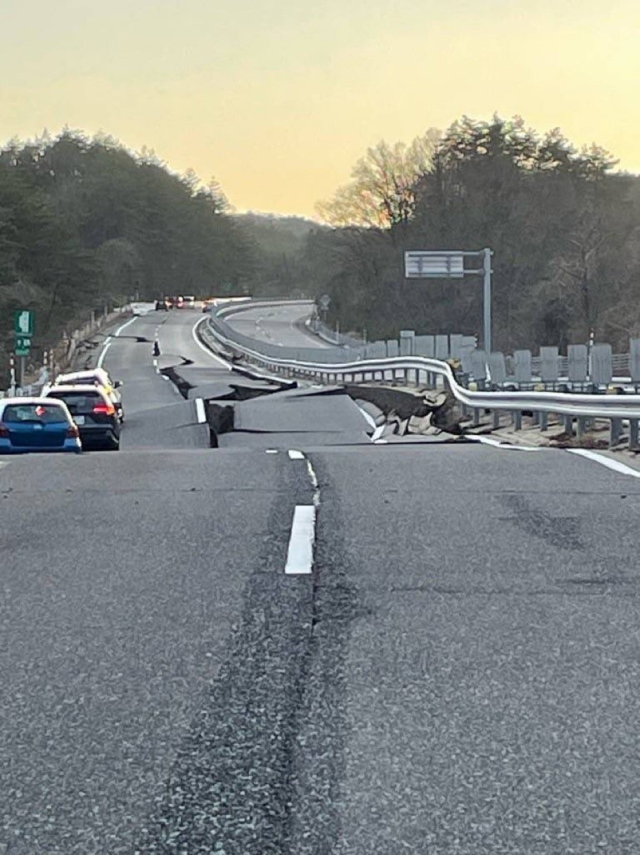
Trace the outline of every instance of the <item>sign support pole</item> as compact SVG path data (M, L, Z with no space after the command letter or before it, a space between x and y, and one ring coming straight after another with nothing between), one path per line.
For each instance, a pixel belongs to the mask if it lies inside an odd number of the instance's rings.
M405 252L405 279L433 279L452 278L456 279L471 275L483 276L483 348L487 356L492 352L492 272L491 261L493 253L490 248L476 251L448 250L422 250ZM478 260L482 259L482 266L478 269L471 269L464 266L464 260L467 256Z
M492 331L491 302L492 298L491 289L491 276L492 272L491 267L491 258L492 252L488 247L483 250L484 256L483 263L484 285L484 307L483 311L484 321L484 342L483 340L484 349L488 357L492 350Z

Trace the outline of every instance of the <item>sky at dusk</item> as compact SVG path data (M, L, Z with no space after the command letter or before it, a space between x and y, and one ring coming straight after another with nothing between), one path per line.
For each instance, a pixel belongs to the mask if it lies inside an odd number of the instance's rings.
M314 205L347 181L355 161L379 140L409 142L432 126L443 129L464 114L477 118L520 115L539 132L559 126L575 145L598 142L620 159L620 168L640 172L640 3L636 0L373 0L171 0L110 0L104 3L70 0L2 0L0 7L0 141L36 136L46 128L54 134L65 125L89 132L107 131L131 149L152 148L175 171L193 168L206 183L214 175L236 209L314 215Z

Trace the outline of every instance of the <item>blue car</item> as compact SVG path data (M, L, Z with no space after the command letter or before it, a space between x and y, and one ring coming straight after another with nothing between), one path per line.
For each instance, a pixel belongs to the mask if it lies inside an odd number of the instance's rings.
M35 452L82 452L82 447L78 429L67 407L63 402L48 398L0 398L0 454Z

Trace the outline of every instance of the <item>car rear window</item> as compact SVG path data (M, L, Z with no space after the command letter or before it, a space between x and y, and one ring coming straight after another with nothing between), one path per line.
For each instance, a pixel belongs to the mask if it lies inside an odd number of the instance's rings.
M38 422L43 424L67 422L67 417L62 408L54 405L32 404L26 405L10 405L5 408L2 418L3 422L12 424L30 422Z
M72 376L66 376L61 379L56 379L56 385L101 385L104 381L100 379L95 375L76 376L70 375Z
M103 400L98 391L94 393L84 390L76 392L72 391L58 392L52 390L49 394L50 397L54 397L65 402L69 408L72 414L77 413L92 412L94 406Z

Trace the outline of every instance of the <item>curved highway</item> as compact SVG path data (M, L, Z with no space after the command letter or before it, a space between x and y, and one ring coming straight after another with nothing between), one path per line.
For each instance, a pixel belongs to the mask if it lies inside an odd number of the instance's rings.
M193 331L202 316L187 310L145 315L118 326L94 354L123 384L126 419L121 452L58 456L31 455L0 462L2 522L2 706L0 851L8 855L224 852L233 855L369 855L375 853L509 853L630 853L637 850L637 799L640 777L635 751L640 679L637 539L640 481L565 452L504 450L471 443L373 445L362 414L338 395L296 389L238 402L239 423L219 449L211 449L198 410L199 389L219 397L250 381L204 350ZM310 336L289 312L236 318L233 322L288 341ZM178 366L189 376L188 399L161 372ZM315 518L312 568L304 525Z
M256 339L273 345L293 347L315 347L324 348L332 346L306 329L305 322L309 316L311 304L304 304L276 306L267 306L251 309L242 309L241 303L237 312L226 316L227 322L239 332Z

